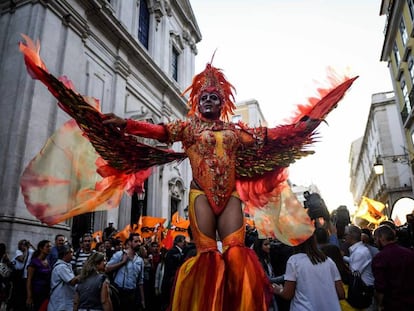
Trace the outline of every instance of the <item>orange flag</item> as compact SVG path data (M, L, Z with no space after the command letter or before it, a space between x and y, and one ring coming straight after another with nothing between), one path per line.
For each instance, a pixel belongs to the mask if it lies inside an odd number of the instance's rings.
M103 241L102 237L103 235L101 230L100 230L98 231L97 231L92 234L93 240L91 244L91 248L94 249L97 243L101 242Z
M165 239L162 241L162 245L166 248L169 249L173 246L173 242L174 238L178 235L183 235L187 238L189 238L188 230L189 224L190 226L190 221L180 216L179 215L177 211L176 213L174 213L171 219L170 225L167 230L167 234Z
M126 227L117 233L116 233L114 237L117 239L119 239L124 243L128 238L130 234L134 232L134 228L135 226L131 228L130 224L129 226L128 224Z
M158 235L158 232L161 231L163 223L167 220L164 218L155 217L147 216L143 216L141 217L140 218L140 224L138 232L141 236L142 238L146 238L151 237L154 235Z

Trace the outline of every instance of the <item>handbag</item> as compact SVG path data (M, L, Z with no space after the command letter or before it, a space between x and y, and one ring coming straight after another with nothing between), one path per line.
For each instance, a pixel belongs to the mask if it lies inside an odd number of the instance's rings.
M6 263L0 262L0 276L3 278L9 278L11 276L12 270Z
M372 303L374 291L372 286L367 286L362 279L359 271L354 271L350 276L347 301L350 305L355 308L361 309L369 307Z

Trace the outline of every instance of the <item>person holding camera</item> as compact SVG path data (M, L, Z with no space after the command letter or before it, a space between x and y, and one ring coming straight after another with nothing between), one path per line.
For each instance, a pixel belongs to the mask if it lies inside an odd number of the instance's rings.
M119 311L134 311L138 309L137 302L139 299L142 309L145 309L144 282L144 260L137 254L141 246L141 240L140 235L136 233L131 233L128 239L125 250L122 250L115 253L107 264L106 269L106 273L113 273L113 282L119 292L120 300L120 306ZM115 307L114 311L118 311Z

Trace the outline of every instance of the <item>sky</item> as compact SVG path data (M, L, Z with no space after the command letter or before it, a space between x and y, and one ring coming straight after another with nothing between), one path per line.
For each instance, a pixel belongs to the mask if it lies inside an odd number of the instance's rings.
M268 123L272 127L283 123L293 112L296 104L304 102L307 97L315 95L315 81L323 81L327 67L331 66L341 72L359 76L345 97L326 119L327 124L323 124L318 128L320 140L312 146L316 153L300 160L290 166L290 180L293 184L305 186L312 184L317 185L329 211L345 204L352 213L356 207L350 191L350 170L349 159L351 143L364 135L372 94L391 91L392 85L387 63L380 60L384 38L385 16L379 16L381 0L258 0L254 1L242 0L190 0L203 39L197 45L195 73L202 71L216 49L213 65L223 70L227 78L237 89L236 101L251 99L257 100Z

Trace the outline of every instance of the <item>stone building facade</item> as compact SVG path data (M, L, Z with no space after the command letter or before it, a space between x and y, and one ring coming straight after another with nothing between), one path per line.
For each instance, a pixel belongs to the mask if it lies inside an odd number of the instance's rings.
M113 112L126 118L143 119L158 123L185 117L187 112L186 101L180 94L191 82L193 76L197 51L196 45L202 38L190 4L188 0L36 0L16 0L12 1L0 1L0 116L0 159L1 179L0 238L13 252L20 238L28 238L34 243L44 238L53 240L55 234L62 233L75 241L83 232L102 230L110 220L119 229L130 223L132 214L137 207L137 197L124 196L118 209L79 216L52 227L42 224L27 211L20 190L19 181L21 174L28 163L39 151L48 137L68 119L67 115L57 108L56 102L43 85L29 77L17 45L22 33L41 41L41 55L50 71L56 76L67 75L74 83L79 93L100 98L103 112ZM138 202L143 214L168 218L177 210L182 215L188 203L187 195L191 173L188 162L184 161L155 168L145 185L146 196ZM175 144L169 147L179 151L182 146Z

